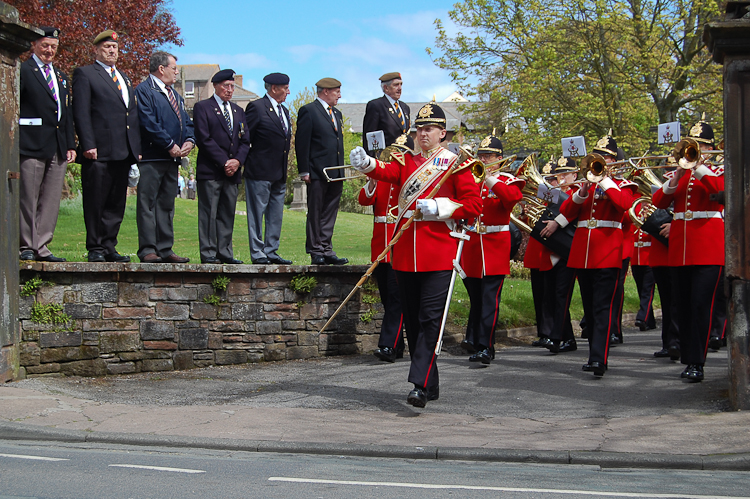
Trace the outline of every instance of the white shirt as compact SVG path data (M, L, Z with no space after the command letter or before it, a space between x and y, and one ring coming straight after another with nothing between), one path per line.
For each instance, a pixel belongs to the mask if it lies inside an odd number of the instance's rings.
M289 130L289 124L286 118L286 117L285 113L280 110L280 104L276 101L270 95L266 94L272 105L272 107L275 113L281 117L286 126L286 129Z
M120 72L114 66L112 67L108 66L100 61L97 60L96 62L103 67L111 78L112 70L116 74L117 78L120 83L122 97L126 107L130 106L129 105L129 94L125 80Z
M215 93L214 92L213 96L219 105L221 111L223 116L225 107L224 106L224 101ZM232 109L230 105L228 100L226 108L228 111L229 118L232 125L232 131L234 128L233 114Z
M57 97L57 101L58 113L57 111L58 123L61 119L61 108L60 93L57 79L52 63L48 64L51 78L53 83L55 94ZM34 53L32 56L35 61L38 65L43 77L46 82L46 76L44 71L44 67L45 63L40 60Z
M338 129L338 126L337 121L333 112L333 106L331 106L327 103L318 97L317 96L317 100L322 104L324 109L327 114L329 113L328 109L331 108L331 110L329 116L333 116L333 120L335 128Z

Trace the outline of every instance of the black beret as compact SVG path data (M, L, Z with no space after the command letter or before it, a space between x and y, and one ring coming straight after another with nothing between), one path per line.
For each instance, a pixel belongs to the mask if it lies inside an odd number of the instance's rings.
M37 28L44 32L44 35L42 37L50 38L59 39L60 31L58 28L46 26L42 26L42 27Z
M211 82L214 83L220 83L229 80L234 80L235 72L231 69L225 69L219 71L212 77Z
M289 84L290 80L289 76L285 74L281 73L273 73L266 75L263 79L264 82L271 85L285 85Z

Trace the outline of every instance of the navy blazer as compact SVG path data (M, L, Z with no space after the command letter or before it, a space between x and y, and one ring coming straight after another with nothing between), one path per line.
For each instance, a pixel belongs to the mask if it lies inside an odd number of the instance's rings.
M174 158L168 153L174 145L181 147L186 141L195 142L195 137L193 124L184 105L184 100L176 91L174 93L180 112L179 118L174 110L166 93L154 82L153 77L149 76L135 88L137 99L141 136L142 161L180 161L180 158Z
M76 131L78 135L80 152L97 148L97 161L114 161L130 159L137 161L141 148L136 96L130 80L124 73L120 72L128 89L129 101L127 108L119 90L108 72L98 63L76 68L73 74L73 109Z
M233 103L229 103L233 119L233 129L231 135L222 111L214 96L194 104L193 113L195 136L198 149L196 176L197 180L217 180L228 179L224 171L224 166L229 159L237 159L243 165L248 154L250 143L245 124L244 113L240 107ZM235 183L241 183L241 166L230 180Z
M334 107L332 111L337 123L337 128L333 125L330 116L318 99L300 108L298 114L295 146L299 174L309 173L312 180L326 180L322 168L344 164L344 149L342 129L343 123L341 112ZM339 178L344 176L344 169L330 171L331 178Z
M274 182L280 180L285 182L287 177L288 156L291 139L291 121L288 109L282 103L281 107L289 125L288 132L284 132L280 118L273 109L271 102L267 95L250 103L246 106L245 115L248 134L251 146L245 166L244 176L251 179Z
M59 93L58 97L61 104L61 117L58 122L57 109L57 104L43 74L33 57L21 64L20 79L20 119L29 118L41 120L41 125L27 125L23 124L19 127L20 133L20 155L43 159L51 159L57 152L59 160L64 160L68 150L74 150L76 146L70 95L70 82L66 74L62 72L53 64L54 73L53 77L57 79Z
M366 151L370 154L370 146L367 142L366 133L381 130L384 132L385 140L385 147L393 144L398 137L405 133L401 127L400 121L395 110L386 96L384 96L367 102L363 123L363 144ZM410 109L408 105L399 100L398 103L404 117L406 129L407 134L410 126Z

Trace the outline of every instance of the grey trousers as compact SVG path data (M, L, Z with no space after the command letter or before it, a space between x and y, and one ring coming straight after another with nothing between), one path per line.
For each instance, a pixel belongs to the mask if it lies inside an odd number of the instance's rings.
M286 193L286 182L279 180L274 182L244 178L246 193L246 202L249 243L252 261L268 257L277 257L279 245L283 214L284 200ZM265 218L265 230L263 226Z
M178 164L173 161L155 161L139 163L140 177L138 184L136 214L139 244L138 257L142 259L147 255L155 253L159 257L166 258L173 254L172 248L174 240L173 219L174 215L175 193L177 189L178 177Z
M343 182L330 182L318 180L311 180L310 184L307 184L308 206L306 233L306 252L312 256L337 256L332 247L332 238L343 188Z
M38 256L44 257L52 255L47 246L52 240L58 217L62 189L67 167L67 161L56 154L50 159L42 159L20 156L20 251L31 250Z
M224 260L233 259L232 238L236 205L238 194L238 185L233 183L229 180L197 180L198 206L198 219L199 245L201 261L217 258Z

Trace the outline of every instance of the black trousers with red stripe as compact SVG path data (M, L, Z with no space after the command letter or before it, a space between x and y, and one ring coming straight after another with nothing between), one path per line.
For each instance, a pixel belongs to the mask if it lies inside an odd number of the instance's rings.
M674 346L679 347L679 326L677 322L680 292L677 287L676 274L676 267L671 267L662 266L660 267L652 267L652 270L660 297L662 309L662 348L667 349Z
M639 310L636 315L636 320L640 320L644 322L648 328L656 328L656 323L652 305L655 289L655 279L651 267L644 265L633 265L631 267L634 280L636 284L640 300L640 305Z
M384 309L384 315L382 321L378 346L380 348L388 347L398 351L404 351L403 324L403 319L400 293L395 272L392 268L391 264L386 262L381 262L375 270L374 274L376 278L381 299Z
M545 296L551 295L553 299L550 305L552 309L552 325L550 333L550 338L554 340L568 341L575 339L570 318L569 308L576 279L576 269L568 268L565 260L560 260L550 271L546 272L545 287Z
M723 266L717 265L693 265L676 268L677 284L680 293L678 321L680 338L681 362L687 365L703 365L705 361L708 341L711 331L715 305L723 272Z
M612 316L612 332L616 335L618 339L622 340L622 315L624 303L624 285L630 261L630 257L629 257L622 260L622 266L619 274L615 300L615 312Z
M482 348L494 348L495 337L494 333L505 275L493 275L480 278L468 277L464 279L464 284L467 290L471 303L467 331L471 330L476 338L476 345Z
M530 269L530 275L533 303L534 301L537 334L539 338L546 338L550 336L554 319L551 305L554 301L554 297L551 297L546 294L546 274L550 271L542 271L538 269Z
M577 269L577 274L583 306L589 332L589 363L596 362L606 365L608 360L608 352L610 337L613 331L613 316L617 313L616 292L621 268L603 268L601 269Z
M397 278L400 290L407 335L411 358L411 363L408 381L420 387L433 388L439 386L439 376L436 362L437 358L434 352L437 343L442 316L448 295L448 291L452 270L427 272L410 272L396 271Z

